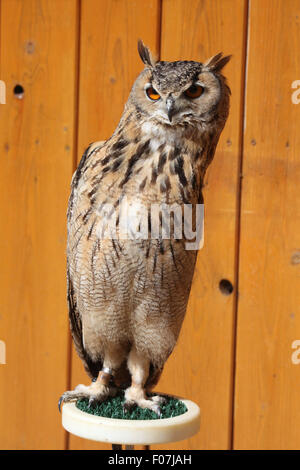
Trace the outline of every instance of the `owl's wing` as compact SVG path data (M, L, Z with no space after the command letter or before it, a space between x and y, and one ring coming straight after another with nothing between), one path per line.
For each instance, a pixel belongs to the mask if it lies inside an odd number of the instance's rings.
M79 311L74 293L72 279L69 270L67 270L67 297L69 310L69 314L70 328L76 351L78 355L82 361L85 369L88 375L92 378L96 378L100 369L101 371L102 366L99 362L95 363L89 356L86 351L83 344L82 327L81 315Z
M67 258L67 298L69 310L69 314L70 328L76 351L82 361L86 371L91 378L97 377L99 371L102 367L102 364L93 362L87 353L83 345L82 324L81 315L77 305L76 297L74 292L72 275L69 266L69 261ZM83 155L76 171L73 176L71 184L71 192L68 205L67 219L69 224L71 223L72 211L74 200L74 192L83 173L85 171L86 165L90 157L95 151L100 149L106 142L102 141L91 144L86 150Z
M67 219L68 223L70 222L73 205L74 197L74 191L76 188L80 179L82 176L87 166L89 160L92 155L99 150L105 145L106 141L98 141L89 145L83 154L79 164L76 170L73 175L71 183L71 191L68 204Z

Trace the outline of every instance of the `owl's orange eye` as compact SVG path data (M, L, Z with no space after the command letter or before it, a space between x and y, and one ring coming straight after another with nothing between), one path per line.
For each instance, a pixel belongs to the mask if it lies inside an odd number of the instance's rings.
M151 86L146 89L146 93L149 98L154 101L156 101L160 99L160 96L158 92Z
M188 98L190 98L194 99L200 97L203 92L203 87L199 85L193 84L192 86L187 89L184 93Z

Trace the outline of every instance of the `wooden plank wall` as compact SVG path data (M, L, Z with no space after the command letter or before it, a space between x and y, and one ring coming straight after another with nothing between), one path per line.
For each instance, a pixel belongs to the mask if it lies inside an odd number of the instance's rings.
M300 0L276 1L266 0L262 9L262 3L257 0L251 2L249 14L249 34L245 120L246 124L244 140L239 279L240 298L238 312L236 390L234 446L240 449L300 449L299 424L300 420L299 395L300 383L299 366L292 363L292 342L300 338L300 269L299 262L300 238L300 203L299 192L300 170L300 106L292 103L292 83L300 78ZM272 24L272 39L268 36Z
M0 79L6 82L6 105L0 104L1 191L0 204L1 221L0 242L1 261L0 280L0 339L6 343L7 365L0 364L0 423L0 449L106 449L110 446L86 441L67 434L62 430L56 406L59 395L65 390L88 380L70 342L67 316L65 274L66 210L71 175L89 142L109 138L118 122L134 79L142 68L136 49L137 38L141 37L157 56L165 60L189 59L204 60L219 51L234 55L225 70L232 91L231 112L207 176L204 196L206 211L204 248L199 254L188 311L178 345L169 360L157 389L186 396L199 403L202 410L201 431L190 440L152 448L163 449L243 449L300 448L298 393L299 377L297 366L291 362L293 340L300 339L299 287L299 198L297 193L300 169L299 140L300 107L291 102L292 82L300 78L299 48L300 0L113 0L0 0ZM234 293L226 296L218 289L221 278L233 283ZM24 87L24 97L18 100L12 91L17 83Z
M5 105L1 104L0 115L1 143L0 200L1 222L0 244L1 256L0 285L0 338L6 342L7 354L7 365L0 365L0 449L62 449L65 445L65 434L60 425L60 417L57 411L57 399L66 386L68 370L68 327L66 301L65 258L66 232L66 207L74 158L74 129L77 58L76 49L77 23L77 3L72 0L1 0L1 48L0 52L1 78L6 84L7 96ZM17 83L24 88L24 99L15 98L13 91ZM60 54L62 44L69 54Z

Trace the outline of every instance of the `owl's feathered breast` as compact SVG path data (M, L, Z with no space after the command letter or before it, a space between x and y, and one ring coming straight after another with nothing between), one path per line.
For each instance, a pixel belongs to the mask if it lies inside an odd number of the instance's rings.
M180 139L180 135L173 136L155 129L154 124L130 125L125 116L123 126L107 142L93 144L86 152L73 178L68 215L68 257L69 269L80 295L83 310L86 304L95 307L108 299L125 299L126 308L130 308L130 298L151 290L155 291L170 298L171 291L180 292L184 298L188 295L195 261L195 252L185 251L183 240L167 239L151 239L151 222L148 217L147 237L142 240L124 240L119 237L119 224L118 209L125 197L130 206L141 204L149 210L153 204L172 204L197 203L201 189L201 163L203 166L203 154L202 147L191 140ZM101 237L100 228L103 229L104 209L106 217L115 217L116 236L106 239ZM107 214L107 208L111 209L112 214ZM123 294L126 289L132 294ZM164 287L169 290L166 295Z

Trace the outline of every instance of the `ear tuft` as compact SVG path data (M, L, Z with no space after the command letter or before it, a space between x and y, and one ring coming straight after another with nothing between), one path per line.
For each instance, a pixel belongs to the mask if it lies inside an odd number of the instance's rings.
M155 62L149 49L146 47L141 39L139 39L138 42L138 51L142 61L146 65L153 67L155 66Z
M223 53L221 52L214 56L213 56L204 63L204 67L209 70L215 72L220 72L227 63L228 63L232 56L231 55L223 57Z

